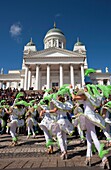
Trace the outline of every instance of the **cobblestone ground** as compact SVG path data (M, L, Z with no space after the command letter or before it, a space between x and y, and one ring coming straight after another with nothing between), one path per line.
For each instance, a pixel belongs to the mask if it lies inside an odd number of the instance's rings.
M86 149L86 145L84 145L84 146L80 144L80 140L75 138L74 136L70 137L68 137L68 159L66 160L61 160L60 157L60 151L58 147L55 142L54 149L54 153L50 155L47 154L47 150L45 146L45 140L43 135L37 135L37 136L34 140L33 138L27 139L26 136L20 135L18 139L19 139L18 145L14 147L10 146L11 140L11 139L10 135L1 135L0 138L0 169L22 168L36 168L55 167L71 167L80 166L82 167L86 165L84 163L85 159ZM97 154L97 152L93 157L92 162L92 166L100 167L99 166L99 165L101 161ZM109 148L108 158L111 163L111 157L110 159L111 152L111 148ZM101 142L105 143L104 139L103 142L101 139Z

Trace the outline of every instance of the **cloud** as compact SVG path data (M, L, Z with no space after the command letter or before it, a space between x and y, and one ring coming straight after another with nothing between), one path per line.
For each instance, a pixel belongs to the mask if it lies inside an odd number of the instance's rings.
M58 12L55 16L55 18L57 18L61 16L60 12L59 14Z
M16 23L12 25L11 24L10 30L11 31L9 31L12 37L16 37L20 36L22 31L22 27L20 23Z

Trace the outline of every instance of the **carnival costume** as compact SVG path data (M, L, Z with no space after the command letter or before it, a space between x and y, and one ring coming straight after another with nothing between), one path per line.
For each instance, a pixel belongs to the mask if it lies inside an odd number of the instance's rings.
M62 160L63 159L67 158L67 138L66 134L72 135L71 134L73 133L74 129L73 125L72 125L68 119L67 115L67 111L71 111L73 107L73 103L70 100L65 102L62 102L56 98L58 98L58 96L63 96L69 91L68 88L64 87L61 89L56 93L52 96L51 103L53 103L54 107L55 109L56 107L56 114L57 118L56 122L51 128L52 133L54 130L58 140L62 155L61 156ZM53 110L49 110L48 112L52 113Z
M94 112L95 108L98 107L99 107L99 103L101 103L101 97L97 91L97 88L95 86L91 87L91 85L85 85L87 86L83 88L85 89L80 89L77 94L76 96L72 95L73 99L76 100L80 101L84 106L84 114L81 114L80 117L82 116L83 120L82 118L81 125L84 121L84 130L86 130L87 147L86 160L86 164L90 166L91 166L92 148L92 139L93 141L95 146L99 154L100 158L102 158L102 164L101 164L104 169L106 165L108 169L110 168L109 165L107 158L104 155L108 153L108 151L107 150L103 150L104 146L104 144L100 144L100 143L97 137L95 129L95 125L101 127L99 128L105 129L105 123L102 117L98 114ZM86 88L87 90L87 91L85 90ZM84 95L84 97L81 96Z
M83 110L79 105L77 102L75 105L74 112L74 116L72 116L72 124L73 122L74 126L77 126L78 133L80 137L81 141L81 143L84 143L85 141L85 137L83 131L80 126L81 126L79 116L79 114L83 114Z
M111 146L111 137L110 133L111 121L111 101L108 102L102 106L101 110L101 114L103 117L105 121L106 127L106 129L103 129L103 132L106 137L107 142L107 146Z
M42 118L41 122L39 123L39 127L43 130L46 142L46 146L48 149L48 153L53 153L53 143L52 134L53 136L55 131L53 129L53 133L51 130L52 127L55 123L56 118L53 118L49 112L50 108L49 101L49 96L47 101L47 96L46 98L41 100L38 105L38 107L42 108L41 109L46 111L47 112L42 115L40 115Z
M1 129L0 133L2 134L4 130L6 123L4 119L5 113L4 107L2 106L0 106L0 125Z
M26 118L26 125L28 133L27 138L28 139L31 135L31 130L32 132L34 139L36 135L35 134L33 126L34 126L34 120L32 116L32 112L30 111L28 111L25 116Z
M15 145L17 144L17 139L18 141L16 133L17 127L21 127L24 126L24 119L23 117L25 113L26 109L25 107L24 108L22 107L19 108L19 106L23 106L28 106L28 103L26 101L20 100L22 101L15 102L13 106L11 106L9 111L6 110L7 113L10 114L10 121L7 125L9 128L10 126L10 133L12 137L12 145L16 146Z

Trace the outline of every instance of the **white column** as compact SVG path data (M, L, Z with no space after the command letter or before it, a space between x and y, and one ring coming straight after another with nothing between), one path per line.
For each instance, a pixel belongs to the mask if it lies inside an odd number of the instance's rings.
M6 88L9 88L10 86L10 82L7 82L6 84Z
M51 47L53 47L53 38L51 41Z
M81 78L82 86L85 85L84 78L84 68L82 64L81 67Z
M36 65L36 73L35 86L35 90L39 90L39 80L40 82L39 77L39 65Z
M107 85L110 85L110 80L107 80Z
M63 43L62 41L62 50L64 48Z
M73 65L70 65L70 75L71 83L74 89L74 70Z
M64 66L60 65L60 88L63 84L63 67Z
M50 87L50 65L47 65L47 89L51 88Z
M24 87L23 84L24 81L22 76L21 81L20 89L21 88L22 89Z
M26 65L25 70L25 75L24 86L24 90L27 90L28 84L28 67Z
M31 86L31 71L29 69L28 74L28 91Z
M15 87L17 90L18 86L18 82L13 83L15 84Z
M57 38L57 46L59 49L59 40Z
M0 82L0 90L2 87L2 82Z

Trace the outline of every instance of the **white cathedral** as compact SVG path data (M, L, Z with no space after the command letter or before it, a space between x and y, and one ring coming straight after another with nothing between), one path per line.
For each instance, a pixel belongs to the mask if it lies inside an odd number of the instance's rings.
M59 87L60 87L64 84L72 84L73 88L77 87L79 88L81 87L85 84L84 73L87 68L88 70L87 56L86 49L84 44L78 40L77 41L74 45L74 47L72 51L66 49L66 39L64 34L60 29L56 28L55 22L54 24L54 28L50 29L46 34L43 41L44 41L44 49L40 51L37 51L36 46L31 39L29 43L27 43L24 47L23 58L22 69L20 70L10 70L9 69L8 74L3 74L3 70L1 71L0 78L0 88L9 88L7 87L22 89L27 90L31 89L36 90L40 90L44 88L44 87L48 89L54 87L54 86ZM96 73L91 73L90 78L94 84L98 84L96 83L108 85L111 83L110 80L111 75L108 71L108 69L106 66L106 72L104 73L103 74L101 70L97 70Z

